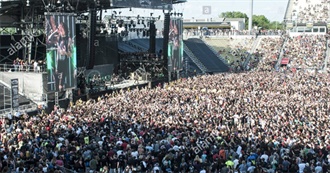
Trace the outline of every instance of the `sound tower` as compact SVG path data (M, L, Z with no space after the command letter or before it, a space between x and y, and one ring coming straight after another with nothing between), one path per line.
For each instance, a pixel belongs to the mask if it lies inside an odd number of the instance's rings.
M96 31L96 27L97 13L95 7L94 9L94 4L92 3L89 14L89 32L88 39L87 50L88 60L89 58L88 65L87 63L86 69L93 69L95 62L95 56L96 48L94 44L95 40Z
M163 41L163 53L164 67L165 67L163 71L164 76L167 76L169 72L168 71L168 49L169 35L170 19L170 13L165 13L164 16L164 24Z
M150 34L149 47L149 53L155 54L156 52L156 28L154 22L155 21L150 21L150 25L149 30Z

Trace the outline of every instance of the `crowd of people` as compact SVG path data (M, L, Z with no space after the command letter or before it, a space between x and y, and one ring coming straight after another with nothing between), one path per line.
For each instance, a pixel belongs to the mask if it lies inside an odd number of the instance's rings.
M40 60L31 60L29 63L27 60L19 59L21 58L17 58L15 59L14 59L12 64L4 64L0 67L0 71L17 72L42 72L46 70L45 65L46 67L46 63L44 61Z
M293 8L292 17L293 19L297 18L298 22L302 23L315 22L324 23L325 21L326 23L329 18L329 14L328 12L329 8L328 3L330 3L326 0L297 0L293 1Z
M289 64L291 67L298 68L315 68L319 69L323 67L325 62L327 46L327 35L298 35L300 36L295 36L289 37L288 41L284 44L284 53L283 57L285 58L289 58L290 62Z
M163 86L159 86L152 89L148 88L129 90L123 90L86 102L79 100L66 110L55 107L51 114L41 113L36 116L30 116L23 114L11 115L1 120L2 129L1 133L0 172L68 172L68 170L79 172L172 172L176 173L191 172L203 173L210 172L239 172L243 173L264 172L270 173L277 172L308 172L325 172L329 170L330 146L328 126L329 118L329 87L330 83L328 75L319 73L314 74L302 71L282 73L278 72L260 72L259 71L236 74L225 73L213 75L199 76L178 80Z
M285 40L285 37L262 37L260 43L257 47L255 51L256 52L253 52L255 60L254 58L250 63L250 67L251 69L256 67L259 69L257 70L265 71L269 71L273 70L277 62L279 57L282 50L282 47Z
M259 35L269 35L267 36L276 35L282 35L284 31L280 30L271 30L273 29L263 30L255 29L251 31L247 30L228 29L216 29L206 28L202 28L200 29L186 29L183 31L183 35L186 37L201 36L243 36L254 35L252 36Z

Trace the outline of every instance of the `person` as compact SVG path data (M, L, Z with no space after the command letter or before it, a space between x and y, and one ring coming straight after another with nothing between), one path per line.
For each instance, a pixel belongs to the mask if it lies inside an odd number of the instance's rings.
M139 84L139 77L137 73L134 73L134 84Z
M69 73L70 59L72 55L72 41L70 37L69 38L68 28L66 24L62 22L61 21L58 27L59 36L57 48L57 53L58 69L57 73L59 76L59 80L58 87L60 91L65 89L66 87L70 87L69 81L70 75Z

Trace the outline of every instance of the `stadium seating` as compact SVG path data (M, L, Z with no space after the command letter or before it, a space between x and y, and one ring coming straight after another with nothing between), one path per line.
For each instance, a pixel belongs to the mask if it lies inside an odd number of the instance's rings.
M210 72L224 72L229 70L229 66L228 68L217 56L202 40L198 39L189 39L185 41L185 43L187 46L202 63Z

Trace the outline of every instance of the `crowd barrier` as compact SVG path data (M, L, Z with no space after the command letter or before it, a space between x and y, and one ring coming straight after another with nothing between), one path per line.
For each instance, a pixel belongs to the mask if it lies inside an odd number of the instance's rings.
M46 72L47 70L46 66L44 65L39 65L35 67L36 66L30 65L21 65L5 64L0 64L0 71L3 72L38 72L36 73L41 72Z

